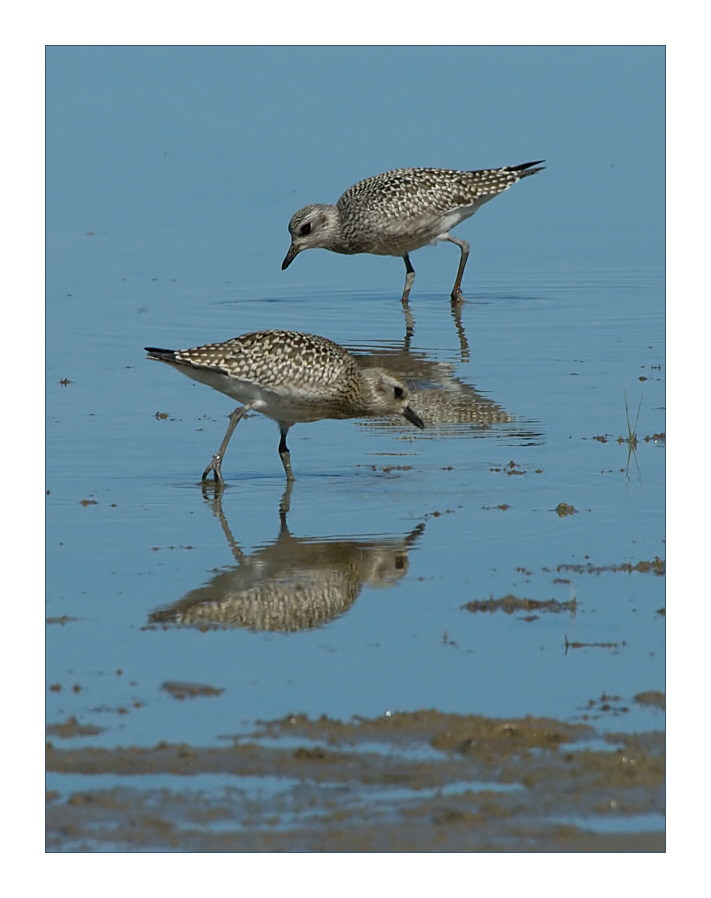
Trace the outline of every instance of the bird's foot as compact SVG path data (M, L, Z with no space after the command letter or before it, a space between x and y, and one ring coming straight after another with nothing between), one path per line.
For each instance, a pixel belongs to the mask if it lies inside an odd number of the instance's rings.
M215 455L202 474L201 482L205 484L209 483L213 484L215 488L223 489L225 485L224 480L221 474L221 459L219 456ZM213 475L213 479L211 482L208 476L212 471Z

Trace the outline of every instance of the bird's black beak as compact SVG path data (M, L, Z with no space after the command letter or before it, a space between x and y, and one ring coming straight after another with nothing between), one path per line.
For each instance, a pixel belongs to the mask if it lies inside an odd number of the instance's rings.
M284 270L289 266L296 256L298 254L299 250L295 248L292 243L283 261L282 266L282 270Z
M408 406L406 406L402 413L405 418L420 429L425 429L425 425L421 418Z

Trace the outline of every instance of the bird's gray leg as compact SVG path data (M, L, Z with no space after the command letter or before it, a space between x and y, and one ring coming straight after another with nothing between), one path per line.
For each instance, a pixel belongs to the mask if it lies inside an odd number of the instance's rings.
M470 246L468 242L455 238L448 234L441 236L441 239L445 239L459 246L461 250L461 257L455 283L451 294L452 302L458 302L464 299L461 289L461 282L468 258Z
M286 443L286 437L291 425L279 422L279 425L281 437L279 445L279 453L286 475L287 481L292 482L294 479L290 461L290 453Z
M410 262L409 255L405 254L403 258L406 266L407 271L405 285L401 301L404 313L406 326L406 334L405 338L408 349L414 333L414 318L410 310L408 299L411 288L415 278L415 272Z
M237 425L244 415L253 407L254 403L250 403L246 405L237 408L230 414L230 421L224 438L218 450L205 470L201 478L203 482L207 481L209 472L213 471L215 484L224 487L224 482L221 472L221 465L223 457L230 439Z
M412 266L409 258L409 254L406 253L403 257L406 268L406 278L405 285L401 301L403 306L407 306L410 291L415 278L415 272Z

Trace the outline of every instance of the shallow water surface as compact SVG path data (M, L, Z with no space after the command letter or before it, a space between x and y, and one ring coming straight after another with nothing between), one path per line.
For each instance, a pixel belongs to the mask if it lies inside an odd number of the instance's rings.
M661 327L647 316L643 338L634 305L648 303L649 287L599 286L576 303L575 292L465 305L462 318L472 356L464 363L446 299L425 296L416 307L417 327L408 350L401 340L348 343L367 364L376 361L406 378L413 390L412 404L428 425L421 433L403 420L328 422L294 427L290 441L297 482L286 492L275 425L257 414L240 424L224 460L227 487L221 496L199 485L199 475L222 437L230 401L142 359L136 350L123 350L134 365L109 365L114 391L134 397L135 410L110 408L98 395L87 361L50 373L50 437L48 540L52 572L47 616L73 618L50 633L49 676L62 690L50 695L50 719L93 712L109 732L144 744L163 737L208 741L257 717L277 717L293 711L341 717L423 707L498 715L532 713L574 718L603 694L616 695L627 710L614 726L651 726L655 712L632 702L636 692L663 688L664 587L663 556L664 428ZM159 690L165 680L193 680L225 690L217 699L196 699L190 710ZM351 336L388 310L397 321L399 302L359 296L351 300L364 310L348 326ZM540 334L518 353L515 379L499 350L535 328ZM635 453L617 439L627 436L625 392L633 419L642 400ZM245 331L256 327L254 304L234 302ZM627 329L623 350L615 351L613 335ZM418 342L418 333L436 333L432 343ZM625 302L629 317L611 316ZM339 331L337 320L320 331Z

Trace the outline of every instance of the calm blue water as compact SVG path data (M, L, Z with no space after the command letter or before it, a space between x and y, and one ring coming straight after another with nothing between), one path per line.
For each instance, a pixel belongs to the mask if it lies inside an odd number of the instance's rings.
M629 712L600 712L600 727L641 730L663 726L661 713L633 703L635 693L664 687L664 579L651 573L556 571L559 565L617 566L664 556L664 445L642 442L628 464L625 394L640 437L664 431L664 54L661 48L73 48L47 50L47 617L74 619L47 627L47 659L47 720L58 723L71 715L106 729L88 744L147 744L179 738L201 745L290 711L346 718L427 707L504 717L529 714L575 720L604 693ZM228 486L219 509L203 497L198 478L222 438L232 406L225 397L144 359L143 345L189 347L272 326L319 333L404 370L434 415L424 433L400 422L325 422L294 427L289 439L296 478L285 532L278 512L285 484L274 423L256 415L238 426L222 467ZM412 254L417 276L410 300L416 328L408 347L400 302L405 269L400 259L307 252L282 273L289 216L308 201L332 202L359 178L400 166L491 167L541 158L548 167L495 199L454 233L472 243L461 322L454 321L448 303L459 251L447 243ZM292 615L293 632L254 631L243 608L224 630L156 623L198 589L229 610L229 597L276 592L292 614L296 588L314 596L327 585L333 601L315 629ZM463 605L510 594L539 601L576 599L576 612L471 613ZM169 680L202 682L225 690L220 696L178 701L159 687ZM554 509L564 501L579 513L559 518ZM614 644L565 650L568 642Z

